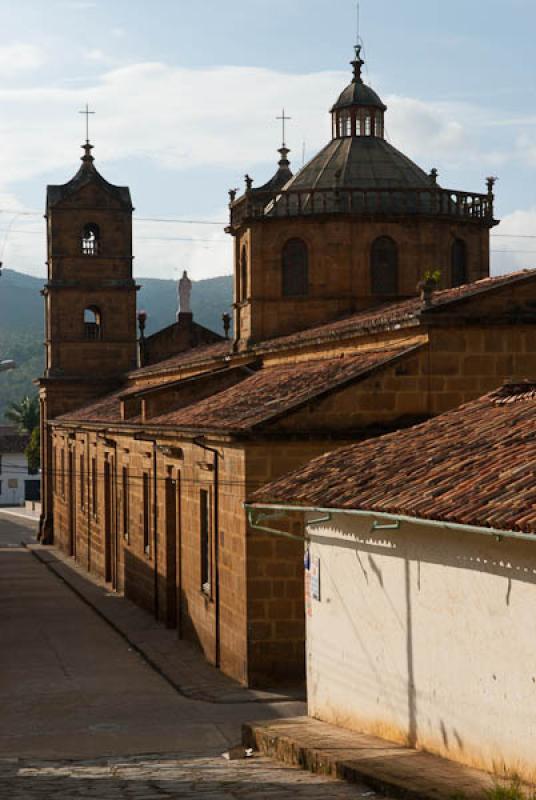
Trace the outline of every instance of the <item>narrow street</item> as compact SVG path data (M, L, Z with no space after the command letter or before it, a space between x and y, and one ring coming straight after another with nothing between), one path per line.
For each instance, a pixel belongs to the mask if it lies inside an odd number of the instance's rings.
M300 703L222 705L188 699L180 695L135 652L128 644L22 545L32 537L36 524L2 511L0 515L0 734L0 798L16 799L93 797L104 800L119 798L255 798L352 798L375 795L365 786L353 786L317 776L258 757L228 762L220 754L239 741L242 721L304 713Z

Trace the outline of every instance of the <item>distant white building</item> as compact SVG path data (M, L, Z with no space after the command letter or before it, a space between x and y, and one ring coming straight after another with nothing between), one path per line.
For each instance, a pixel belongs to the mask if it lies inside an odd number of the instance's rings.
M29 439L28 435L19 433L13 426L0 425L0 506L24 506L26 499L35 499L36 489L38 494L40 476L29 473L27 461L24 451L27 446Z

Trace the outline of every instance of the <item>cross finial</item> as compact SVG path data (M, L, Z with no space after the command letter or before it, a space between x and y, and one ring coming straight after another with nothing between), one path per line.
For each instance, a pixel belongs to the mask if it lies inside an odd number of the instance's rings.
M285 110L283 107L282 111L282 115L275 118L278 120L281 120L282 124L282 147L286 147L285 135L286 131L286 124L285 126L286 121L288 121L292 119L291 117L285 115Z
M86 143L89 143L89 116L96 113L95 111L91 111L90 112L89 107L87 103L86 104L85 110L79 111L80 114L85 115L86 119Z

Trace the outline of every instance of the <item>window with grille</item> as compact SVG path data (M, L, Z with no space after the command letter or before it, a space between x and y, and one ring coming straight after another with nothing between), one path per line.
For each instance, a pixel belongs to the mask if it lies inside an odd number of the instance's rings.
M287 241L283 247L282 258L282 293L284 297L306 296L309 290L308 271L308 249L306 244L302 239L294 238Z
M97 463L96 458L92 458L91 465L92 481L92 512L94 517L98 516L97 515L98 509L98 484L97 467Z
M200 545L201 567L201 589L206 595L211 595L211 504L209 491L205 489L200 489Z
M85 509L85 470L84 455L80 455L79 464L79 483L80 503L80 507L82 511Z
M84 326L85 338L88 340L100 340L102 335L101 316L100 310L94 306L89 306L84 311Z
M148 473L143 473L143 538L144 552L149 555L150 549L150 490L149 477Z
M63 498L65 498L65 452L63 448L61 451L60 463L61 477L61 493Z
M123 466L122 471L122 529L124 538L128 539L129 533L129 483L128 468Z
M396 244L390 237L384 236L375 240L371 249L371 286L372 294L389 296L398 294L398 252Z
M244 244L241 251L240 266L240 299L243 303L247 300L248 294L248 267L247 250Z
M95 223L89 223L84 226L81 239L81 251L84 256L94 256L98 254L100 249L100 235L99 226Z

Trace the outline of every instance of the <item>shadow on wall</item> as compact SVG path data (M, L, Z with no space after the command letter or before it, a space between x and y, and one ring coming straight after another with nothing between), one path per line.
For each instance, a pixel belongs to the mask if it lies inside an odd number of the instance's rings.
M392 536L372 531L367 534L349 534L339 529L338 533L346 537L336 539L336 547L351 551L355 557L355 565L366 588L376 587L384 596L405 639L405 701L407 705L407 726L404 730L407 744L414 747L430 734L419 729L418 721L424 710L419 711L416 673L415 630L419 620L415 615L420 605L416 599L423 589L421 585L421 570L427 565L441 566L454 571L449 581L455 586L457 570L476 573L474 582L477 587L478 574L504 578L497 586L498 592L493 591L494 605L503 604L505 609L510 608L516 597L516 584L536 585L536 561L532 543L507 539L497 541L488 536L446 532L435 538L423 527L411 530L402 529ZM378 668L374 649L364 637L354 610L349 608L337 575L332 574L330 582L332 590L345 612L360 649L379 686L384 686L383 701L386 720L393 712L397 716L391 704L389 687L385 685L385 677ZM438 734L445 750L465 753L467 748L461 733L446 720L440 717L438 721ZM381 560L387 558L401 562L403 585L397 602L390 589ZM311 538L315 544L333 549L333 537L314 533ZM444 657L448 657L449 642L445 642ZM419 640L422 649L422 625Z
M184 591L180 592L176 584L175 575L171 576L169 582L161 572L158 576L158 602L155 602L156 593L155 570L154 560L148 557L143 559L134 553L126 546L124 551L124 593L128 599L148 612L155 618L171 627L177 629L177 638L183 639L194 644L203 653L202 643L190 618L188 597ZM175 624L170 626L167 605L172 594L176 597L176 605L174 610Z

